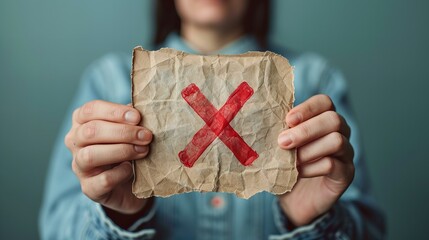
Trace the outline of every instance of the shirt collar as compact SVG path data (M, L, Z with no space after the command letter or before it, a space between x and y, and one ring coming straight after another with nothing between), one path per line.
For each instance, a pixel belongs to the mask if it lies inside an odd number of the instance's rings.
M239 54L244 53L250 51L260 51L261 49L258 44L255 38L251 36L246 35L230 43L221 49L211 54ZM168 35L163 45L170 48L193 54L200 54L199 52L191 48L187 42L180 36L175 32L173 32Z

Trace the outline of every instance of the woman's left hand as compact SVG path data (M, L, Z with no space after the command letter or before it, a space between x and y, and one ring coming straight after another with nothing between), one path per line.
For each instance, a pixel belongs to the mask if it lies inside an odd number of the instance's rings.
M291 223L296 226L300 226L308 224L316 218L329 210L336 202L352 182L354 175L354 166L353 161L354 151L349 141L350 133L350 129L343 117L336 112L332 101L327 95L318 95L309 99L303 103L293 108L286 116L286 122L290 128L281 133L278 140L279 146L284 149L290 149L297 148L297 164L299 172L298 181L291 192L279 196L280 205Z

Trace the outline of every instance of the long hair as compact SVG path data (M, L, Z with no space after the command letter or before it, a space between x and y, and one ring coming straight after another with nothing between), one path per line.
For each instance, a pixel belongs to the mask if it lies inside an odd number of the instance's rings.
M251 35L255 37L259 44L263 48L267 46L267 40L269 32L270 16L269 18L270 6L270 0L249 0L247 11L242 22L245 34ZM174 0L157 0L155 5L156 11L156 20L155 18L156 26L154 40L155 45L158 45L164 42L169 33L174 32L180 32L181 22L175 6Z

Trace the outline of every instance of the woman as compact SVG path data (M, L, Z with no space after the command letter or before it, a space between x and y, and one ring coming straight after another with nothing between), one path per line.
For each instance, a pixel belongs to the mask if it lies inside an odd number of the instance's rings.
M283 149L297 148L299 173L299 180L292 192L279 196L263 193L257 195L248 200L239 199L232 195L219 193L194 193L177 195L167 198L136 199L131 192L132 168L129 161L144 157L149 151L152 135L149 130L137 125L144 116L127 104L130 98L129 89L130 56L108 55L89 68L84 77L78 93L72 105L73 112L68 118L61 133L69 152L61 141L55 148L48 179L46 194L41 216L41 230L43 238L60 239L150 238L161 239L239 239L342 238L346 239L381 238L384 230L383 222L369 195L364 160L360 150L357 131L346 100L346 86L341 74L316 55L291 53L267 44L269 1L247 0L220 1L216 0L167 0L158 2L156 44L198 54L236 54L254 50L269 50L285 55L295 67L295 81L297 104L284 118L290 129L279 133L278 144Z

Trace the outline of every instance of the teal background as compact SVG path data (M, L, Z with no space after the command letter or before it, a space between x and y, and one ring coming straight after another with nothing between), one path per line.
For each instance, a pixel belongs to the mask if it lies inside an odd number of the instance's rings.
M427 229L429 191L427 174L429 165L428 156L428 87L429 0L367 0L355 1L333 0L281 1L273 1L273 17L272 40L295 50L316 52L323 55L344 72L349 83L351 101L360 124L375 196L387 215L388 239L417 239L425 236ZM0 0L0 120L0 239L34 239L38 236L37 219L50 152L67 107L75 91L82 72L94 60L111 51L130 51L136 45L148 46L153 28L152 23L152 6L150 1L80 0L67 1L41 0Z

